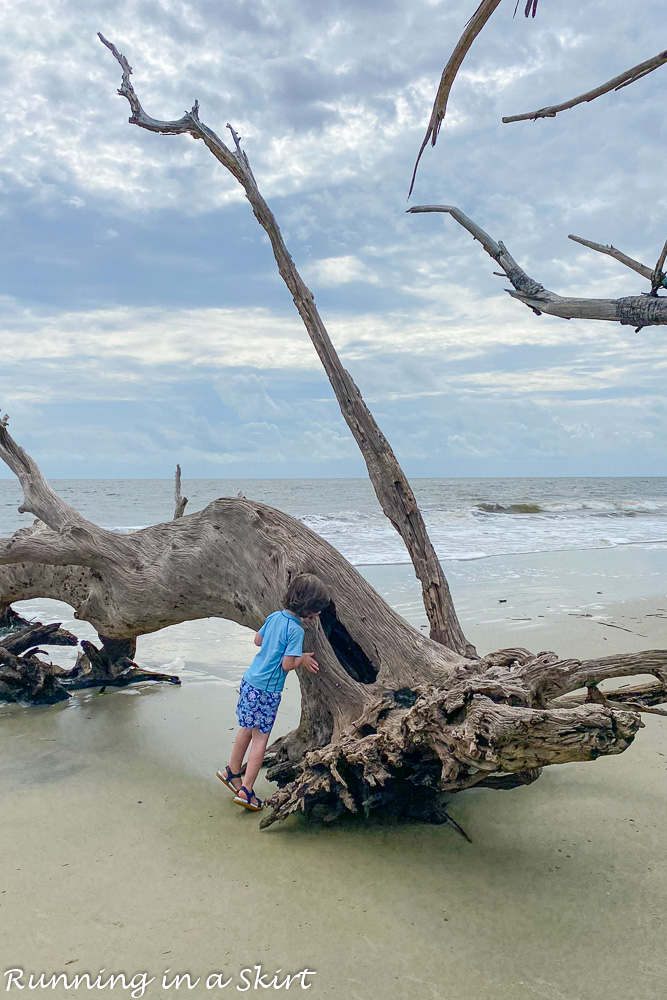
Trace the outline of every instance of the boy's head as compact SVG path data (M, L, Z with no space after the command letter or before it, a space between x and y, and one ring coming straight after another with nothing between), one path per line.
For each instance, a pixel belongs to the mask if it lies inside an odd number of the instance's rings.
M307 618L318 614L331 602L331 594L320 579L315 574L302 573L294 577L289 585L283 601L285 608L301 618Z

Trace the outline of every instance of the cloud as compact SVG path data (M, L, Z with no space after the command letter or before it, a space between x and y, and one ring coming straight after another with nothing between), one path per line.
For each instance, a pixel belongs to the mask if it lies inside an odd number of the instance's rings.
M90 475L130 475L134 466L147 475L166 476L177 460L190 465L189 475L213 475L220 465L238 475L363 474L363 466L315 352L298 320L266 309L107 310L45 314L5 301L5 312L14 316L0 332L0 400L20 440L57 475L74 475L80 463ZM411 473L468 474L470 461L485 473L487 460L527 473L526 462L570 461L575 468L588 461L615 463L646 471L659 462L667 426L667 411L663 391L667 344L661 331L644 331L642 341L631 344L629 331L611 325L540 322L527 311L515 322L514 303L507 301L508 321L491 323L471 302L471 313L439 326L429 312L342 315L331 317L330 334L386 434Z
M336 256L312 262L307 267L305 273L307 278L324 287L331 287L358 281L373 284L380 284L380 279L355 255Z
M156 136L129 125L116 63L94 34L100 29L127 54L147 113L176 119L198 98L202 119L224 139L227 120L240 130L258 182L277 216L295 261L311 286L330 334L398 452L422 474L600 468L620 472L658 468L666 342L660 331L540 318L508 298L488 256L450 218L405 215L407 185L444 61L476 3L332 0L324 6L297 0L284 10L267 0L203 0L194 6L177 0L29 0L0 10L0 45L5 91L0 158L3 224L0 240L4 292L0 337L0 401L52 470L66 462L73 476L113 466L114 474L159 474L178 457L204 473L219 466L265 474L363 474L363 468L267 245L237 184L201 144L185 136ZM501 126L500 117L573 96L652 54L662 21L655 4L562 0L527 21L502 5L477 40L455 85L438 145L423 154L414 201L456 203L507 247L533 277L560 294L613 297L645 290L647 284L622 266L566 240L568 232L615 245L652 266L663 243L664 68L622 91L548 121Z

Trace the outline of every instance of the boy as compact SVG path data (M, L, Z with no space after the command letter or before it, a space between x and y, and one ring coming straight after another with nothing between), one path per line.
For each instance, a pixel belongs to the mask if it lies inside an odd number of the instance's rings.
M301 622L315 620L331 601L331 595L317 575L303 573L293 577L283 600L284 608L269 615L253 640L260 649L242 679L237 711L240 728L234 743L229 764L224 770L217 770L217 776L235 795L234 802L249 810L260 811L264 804L254 793L253 786L262 764L271 730L275 720L287 672L302 667L312 674L319 672L319 666L312 653L303 653L304 630ZM244 784L241 779L243 760L250 746Z

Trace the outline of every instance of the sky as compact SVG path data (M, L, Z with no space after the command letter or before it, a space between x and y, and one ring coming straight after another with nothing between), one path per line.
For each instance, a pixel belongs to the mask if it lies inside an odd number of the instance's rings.
M168 478L179 461L185 478L365 476L364 464L239 183L192 137L155 135L128 124L129 106L118 94L120 67L95 36L98 29L127 56L144 110L157 119L177 119L198 99L201 119L225 140L227 121L239 131L255 175L339 352L409 476L665 475L667 332L661 327L635 330L609 323L540 317L509 297L483 249L445 215L406 215L409 204L455 203L508 249L531 276L559 294L610 298L647 291L648 283L618 263L567 240L569 233L612 244L653 267L667 234L665 171L667 66L614 94L546 120L503 125L499 119L571 98L664 49L665 0L541 0L534 21L504 0L474 44L455 83L438 145L424 152L412 200L406 201L410 178L444 64L478 0L192 0L6 0L0 9L0 56L4 100L0 154L0 409L10 414L10 431L51 478Z

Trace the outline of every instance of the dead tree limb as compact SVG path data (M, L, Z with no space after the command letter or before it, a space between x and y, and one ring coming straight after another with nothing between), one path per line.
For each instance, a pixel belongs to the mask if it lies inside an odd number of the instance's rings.
M435 147L441 126L446 114L449 96L454 82L464 60L474 41L502 0L482 0L458 41L443 71L425 136L418 153L411 180L408 197L412 194L421 157L429 142ZM590 102L613 90L617 91L641 79L667 62L667 50L664 50L594 89L560 104L517 115L503 117L502 122L507 123L555 116L562 111L570 109L582 103ZM527 0L524 12L525 17L535 17L538 0ZM517 0L515 14L521 1Z
M435 147L441 126L446 114L448 100L453 84L463 62L475 39L499 5L502 0L483 0L466 25L443 71L425 137L419 150L413 171L408 197L412 194L419 164L423 153L429 141ZM538 0L526 0L524 14L525 18L536 15ZM520 0L518 0L514 13L516 14Z
M181 469L180 464L177 463L175 477L175 508L173 517L176 519L183 516L186 506L188 502L188 498L182 496L181 491Z
M123 686L149 681L158 681L181 684L177 676L142 669L126 656L121 656L121 647L126 648L129 644L127 640L120 641L106 640L101 651L85 639L81 644L84 650L73 668L65 669L52 662L40 659L39 655L48 655L31 641L28 648L19 638L19 645L0 642L0 701L16 702L27 705L39 705L54 704L69 698L71 690L92 687ZM77 637L60 628L59 623L44 625L37 623L30 631L35 634L29 638L36 639L36 633L41 633L44 645L78 645Z
M35 623L23 629L14 632L0 640L0 647L17 656L41 644L77 646L78 642L77 637L67 630L61 628L60 622L47 624Z
M667 287L667 276L664 272L664 267L667 256L667 242L666 240L651 276L651 294L657 296L658 290L662 287Z
M14 655L0 646L0 701L4 701L35 705L53 704L67 699L69 696L60 679L62 671L53 664L41 661L36 654L40 651L29 652L20 657Z
M563 297L547 289L528 275L516 262L502 242L493 239L457 207L444 205L414 206L406 211L412 214L437 212L449 214L481 244L489 255L497 262L512 284L512 289L505 289L511 296L522 302L538 315L543 313L567 319L588 319L610 321L635 327L638 332L644 326L667 325L667 297L658 296L652 288L652 293L613 299L602 299Z
M349 372L342 365L314 302L314 297L301 278L286 247L276 220L258 188L247 157L233 128L228 125L235 147L233 151L207 126L200 121L198 101L180 120L168 122L155 120L144 112L130 80L132 70L127 60L112 43L99 34L100 39L113 54L122 68L122 83L118 93L128 100L132 113L129 122L150 131L169 135L186 133L204 142L215 157L241 184L258 222L267 233L280 274L292 295L296 307L327 374L343 415L364 457L370 478L382 509L403 539L422 587L423 599L433 639L462 654L474 655L474 649L464 636L456 615L448 585L412 490L388 442L365 403Z
M603 245L571 234L567 237L571 240L596 251L610 256L641 275L645 278L651 281L653 277L654 270L635 260L616 248L612 245Z
M443 71L426 133L418 153L413 172L408 197L412 194L419 164L423 153L430 139L431 146L435 146L441 126L445 116L449 97L454 81L463 62L475 39L499 5L502 0L483 0L467 24L450 57Z
M37 623L10 634L0 641L0 700L13 701L29 704L53 704L69 697L61 681L69 673L54 664L41 661L37 655L44 652L37 648L39 643L54 645L77 645L77 637L60 627L60 622L47 625Z
M607 82L572 99L556 105L544 108L531 112L502 118L502 123L510 123L541 118L554 117L561 112L572 108L582 103L588 103L613 90L617 91L641 79L667 62L667 49L616 76Z

